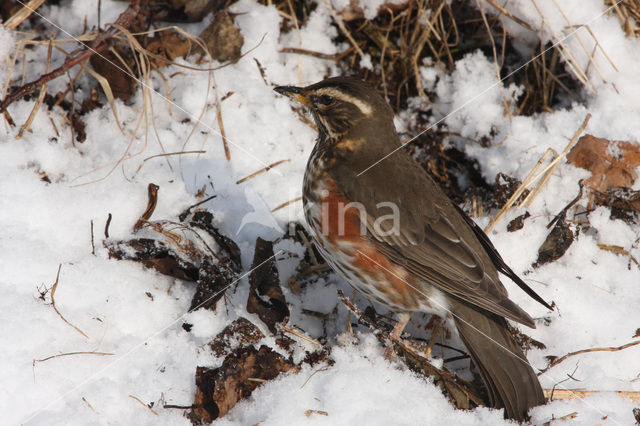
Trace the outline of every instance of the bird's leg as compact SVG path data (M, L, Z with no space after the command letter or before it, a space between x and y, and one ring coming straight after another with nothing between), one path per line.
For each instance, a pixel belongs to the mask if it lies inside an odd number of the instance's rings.
M411 315L410 313L399 313L397 316L398 320L392 332L389 336L389 341L387 346L384 352L384 358L388 360L395 355L393 347L393 342L399 340L403 331L410 319Z
M429 358L431 357L432 349L436 339L441 329L442 320L439 316L433 315L429 321L427 328L431 325L431 337L427 345L425 352L426 356Z

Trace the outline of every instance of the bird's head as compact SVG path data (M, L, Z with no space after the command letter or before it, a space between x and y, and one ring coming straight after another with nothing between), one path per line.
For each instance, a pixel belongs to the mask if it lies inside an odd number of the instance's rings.
M321 138L327 137L333 140L339 139L354 128L365 128L372 130L376 128L393 126L393 111L385 101L372 86L361 80L350 77L336 77L327 79L306 87L282 86L274 88L275 91L291 98L301 103L311 111L318 127Z

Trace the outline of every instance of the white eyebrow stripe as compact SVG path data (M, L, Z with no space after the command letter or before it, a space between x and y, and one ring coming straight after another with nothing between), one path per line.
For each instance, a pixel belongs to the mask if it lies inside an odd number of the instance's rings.
M359 109L365 116L370 117L372 114L372 107L368 104L359 99L346 94L337 90L330 88L322 88L315 91L319 95L325 95L333 97L341 100L347 102L351 103L358 107Z

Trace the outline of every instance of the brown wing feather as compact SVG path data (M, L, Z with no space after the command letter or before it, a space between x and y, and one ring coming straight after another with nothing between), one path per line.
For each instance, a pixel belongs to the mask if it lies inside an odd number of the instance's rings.
M354 175L362 162L367 163L368 158L343 158L338 167L329 171L341 182L348 182L344 187L344 196L349 200L359 202L365 206L368 217L368 236L380 250L394 262L405 266L407 270L427 283L435 285L450 295L476 306L531 327L536 327L530 316L510 300L507 293L498 276L498 270L487 250L487 245L481 241L463 215L424 170L401 149L382 163L359 176ZM373 225L377 219L390 212L377 209L381 202L395 203L400 209L399 235L381 235Z

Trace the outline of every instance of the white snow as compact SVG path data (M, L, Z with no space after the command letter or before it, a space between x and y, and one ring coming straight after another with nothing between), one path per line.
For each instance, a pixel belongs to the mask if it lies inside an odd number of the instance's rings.
M248 283L245 277L214 312L200 310L186 315L195 285L164 276L133 262L110 260L102 240L107 214L114 215L109 230L111 240L132 238L132 227L146 207L148 183L160 185L158 203L152 218L173 220L187 207L199 201L195 194L203 188L216 198L201 206L214 213L217 226L240 245L244 270L249 272L255 238L278 239L289 221L303 220L300 201L272 213L275 207L300 196L303 173L316 133L292 111L290 101L272 91L273 84L309 84L338 72L333 61L279 52L284 47L299 47L331 54L343 50L331 41L338 34L322 1L299 32L280 34L281 17L275 8L243 0L231 6L245 40L243 51L256 48L236 63L214 72L219 98L231 93L222 103L222 113L232 161L225 160L216 114L216 93L207 73L173 66L163 71L169 78L172 115L163 96L152 95L156 132L139 130L132 142L120 132L108 104L86 115L87 141L75 143L60 109L40 108L30 128L19 141L15 136L33 108L34 100L14 102L8 110L18 126L3 125L0 137L0 289L1 348L0 405L4 424L190 424L180 409L162 409L163 402L190 406L195 395L195 366L218 366L221 362L205 346L237 316L245 316L261 327L260 319L245 312ZM572 35L570 25L588 25L619 71L597 50L582 102L552 113L507 117L504 102L511 108L523 89L498 83L493 60L476 51L459 60L449 76L427 60L420 69L424 87L434 90L448 130L473 138L490 137L490 148L451 140L478 162L488 182L500 171L522 179L549 147L560 153L589 112L593 116L585 132L604 138L638 143L640 132L640 40L625 37L614 13L605 14L602 0L569 0L562 2L537 2L547 21L545 27L531 2L508 2L506 8L543 32L540 36L505 18L508 32L533 47L558 35L584 70L589 59L575 36L579 36L590 55L595 42L584 28ZM283 239L275 245L283 288L292 313L290 321L314 338L326 331L335 338L331 355L335 365L323 363L266 383L218 422L222 424L504 424L501 411L480 408L467 412L454 409L432 383L381 357L383 349L372 334L360 327L353 336L344 334L347 314L336 295L337 287L352 293L334 274L319 279L297 296L286 285L305 249L299 244ZM535 269L531 267L548 232L546 225L578 193L578 181L589 173L563 163L528 209L531 216L520 231L507 233L506 224L524 211L511 210L489 235L507 262L547 300L555 301L558 309L548 312L505 279L512 299L539 320L537 330L522 330L548 347L527 353L534 368L545 368L549 354L557 356L585 348L615 346L631 342L640 324L640 268L627 257L599 249L598 244L619 245L639 260L638 226L609 218L609 210L599 207L587 215L592 228L580 234L562 259ZM593 352L572 357L540 376L544 388L640 392L640 345L617 352ZM578 417L565 423L592 424L632 424L635 403L610 392L552 403L532 410L535 425L578 411ZM75 0L37 9L54 24L76 36L97 23L97 5ZM143 100L139 90L130 106L118 101L119 120L127 132L135 132ZM0 27L0 76L5 74L14 41L22 37ZM44 72L43 47L27 50L27 82ZM39 291L54 284L58 265L62 265L54 302L65 318L88 336L83 336L54 313L49 293L41 301ZM121 2L102 0L101 24L112 22L127 5ZM239 185L235 181L284 158L290 160ZM336 316L327 324L301 313L304 308ZM297 339L296 360L315 348L310 343ZM202 154L147 158L164 152L204 150ZM66 89L67 79L52 80L49 93ZM167 97L162 79L153 74L152 86ZM398 115L399 126L404 128L412 115L411 109ZM374 15L380 2L366 3L365 16ZM109 354L75 354L34 362L70 352L97 352ZM157 416L129 395L154 406ZM208 108L196 130L192 130L203 107ZM55 51L52 66L62 64L63 56ZM87 87L94 82L85 75L78 83ZM197 34L203 24L191 24L188 30ZM181 328L184 321L194 325L190 333ZM349 2L332 1L337 11ZM265 69L266 85L255 60ZM572 20L567 23L555 4ZM52 183L39 179L42 171ZM95 251L92 255L91 220ZM420 99L409 103L419 109Z

